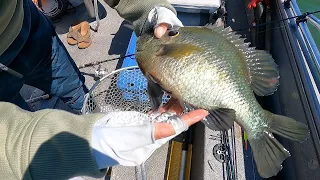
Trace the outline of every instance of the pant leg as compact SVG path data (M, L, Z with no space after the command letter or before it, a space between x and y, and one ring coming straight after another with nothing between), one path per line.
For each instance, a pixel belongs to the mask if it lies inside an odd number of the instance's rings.
M0 71L0 101L10 102L15 104L24 109L30 111L30 108L24 100L19 93L25 81L25 77L28 73L27 62L25 61L20 62L14 59L19 56L20 52L23 48L28 38L30 31L30 19L31 21L29 6L28 2L24 0L23 4L24 12L24 18L22 27L20 32L14 41L10 46L4 53L0 55L0 61L1 63L22 74L24 77L21 79L13 75L3 71Z
M47 58L43 59L39 65L26 79L26 84L36 87L53 96L57 96L67 104L71 108L76 112L80 112L84 101L84 95L89 91L84 84L84 76L80 72L76 66L74 62L68 53L63 44L57 36L52 38L52 53Z
M24 83L24 79L21 79L10 74L5 72L1 72L0 75L0 101L10 102L17 105L18 106L23 109L29 111L31 111L31 109L19 93Z
M77 68L74 62L58 37L51 23L34 5L31 0L24 0L24 20L22 30L16 39L12 44L0 57L0 62L23 75L23 79L17 78L5 72L0 72L0 101L17 102L16 97L21 101L21 98L18 97L20 90L24 83L25 83L38 88L53 96L57 96L70 106L73 110L78 111L81 109L83 102L85 93L88 91L84 84L84 78Z
M53 96L57 96L76 112L80 112L84 99L84 95L89 91L84 84L85 79L79 70L56 33L54 28L50 21L37 9L30 0L31 24L31 28L30 35L21 53L23 53L17 58L23 58L28 57L29 67L33 68L25 79L25 83L38 88Z

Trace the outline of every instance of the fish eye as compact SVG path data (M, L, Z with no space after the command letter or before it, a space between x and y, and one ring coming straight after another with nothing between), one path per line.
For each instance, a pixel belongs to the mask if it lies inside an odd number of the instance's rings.
M170 31L168 32L168 36L173 37L177 36L179 33L179 31L175 30Z

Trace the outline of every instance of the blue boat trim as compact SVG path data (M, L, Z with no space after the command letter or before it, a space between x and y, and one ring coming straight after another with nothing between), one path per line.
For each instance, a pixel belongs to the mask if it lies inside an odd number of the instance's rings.
M311 47L311 49L309 49L314 57L315 58L315 62L317 70L317 72L312 72L312 74L317 73L319 74L320 72L320 53L314 40L308 28L306 23L304 22L299 23L299 25L301 28L302 33L304 34L307 40L307 42ZM292 6L293 10L296 14L297 15L302 15L297 3L296 0L292 0ZM303 47L301 48L305 48L307 47ZM310 17L312 17L311 15ZM309 65L310 67L310 64Z
M312 103L316 110L315 112L319 118L320 114L320 103L317 94L320 88L320 80L319 76L320 72L320 55L317 47L307 26L305 22L301 22L297 25L295 21L292 19L288 21L290 21L290 28L298 42L295 43L295 47L297 48L301 47L301 51L297 51L300 57L300 62L303 72L306 76L306 83L305 87L310 93L312 100L309 102ZM296 15L301 15L299 8L295 0L291 1L292 8L284 6L286 12L289 17L292 17ZM307 63L304 62L304 58L305 59ZM307 71L310 70L311 74Z
M312 25L316 27L319 32L320 30L320 19L316 17L312 14L310 14L309 17L309 19L308 19Z
M132 54L135 54L136 49L136 45L137 37L135 33L133 32L131 36L127 50L125 55L127 56ZM134 56L126 57L124 60L122 66L122 68L127 67L133 66L137 66L137 63L135 59L135 56L133 55Z

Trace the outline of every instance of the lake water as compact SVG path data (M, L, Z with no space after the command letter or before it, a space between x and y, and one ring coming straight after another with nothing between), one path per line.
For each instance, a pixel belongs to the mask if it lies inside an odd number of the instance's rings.
M297 0L297 2L300 8L301 13L308 12L316 11L320 10L320 0ZM320 49L320 31L315 28L314 26L310 25L308 26L318 47L319 51ZM318 14L313 14L317 17L320 18L320 13L316 13Z

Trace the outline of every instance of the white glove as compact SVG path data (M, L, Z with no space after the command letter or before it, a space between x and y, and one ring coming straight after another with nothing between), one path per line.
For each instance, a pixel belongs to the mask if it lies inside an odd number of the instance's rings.
M136 166L141 164L149 158L155 150L182 132L188 130L188 125L174 113L169 113L167 112L162 114L155 112L150 115L133 111L121 111L117 112L113 112L109 113L97 122L94 126L92 134L92 144L93 152L99 168L102 169L119 164L125 166ZM155 125L154 127L154 122L162 122L171 123L176 133L176 134L166 138L155 140L154 135Z
M152 24L155 28L160 24L165 23L169 25L168 29L174 28L177 27L183 27L183 26L182 22L178 19L174 12L173 13L170 9L163 7L155 7L155 8L151 10L148 16L148 22Z
M156 38L159 38L163 36L168 29L176 28L179 27L183 27L183 25L174 12L167 8L163 7L156 7L152 9L148 15L148 23L147 23L149 27L153 27L154 29L154 34Z

